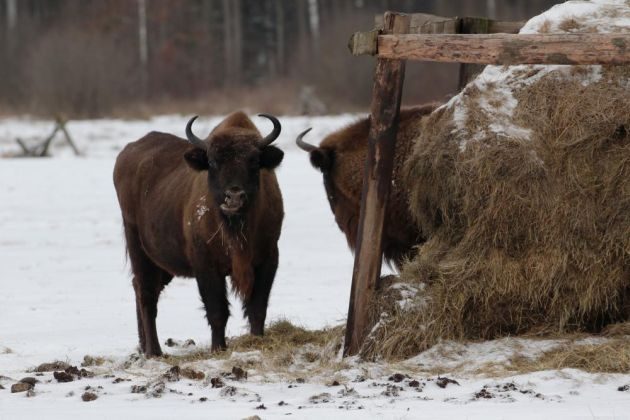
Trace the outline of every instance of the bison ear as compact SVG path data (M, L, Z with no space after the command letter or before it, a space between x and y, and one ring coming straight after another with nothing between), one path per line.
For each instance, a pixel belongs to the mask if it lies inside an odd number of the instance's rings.
M284 156L284 152L280 149L272 145L264 147L261 151L260 160L260 167L268 169L275 169L282 161Z
M206 152L200 148L195 147L184 154L184 158L187 164L194 170L199 171L207 170L209 167L208 161L208 157Z
M310 161L313 166L324 172L328 171L332 165L332 153L328 150L320 148L316 148L310 152Z

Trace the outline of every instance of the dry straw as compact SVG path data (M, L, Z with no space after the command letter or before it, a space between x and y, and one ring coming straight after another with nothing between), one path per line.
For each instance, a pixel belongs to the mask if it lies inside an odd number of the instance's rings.
M339 360L338 355L342 344L343 332L342 326L313 330L309 330L293 324L287 320L275 320L266 329L263 337L247 334L229 339L228 350L221 352L211 352L210 348L202 347L195 351L186 353L178 356L170 355L164 361L174 365L178 365L214 359L224 359L227 364L234 363L231 359L236 353L249 352L260 352L260 358L254 365L258 372L272 372L282 374L302 374L306 372L312 374L327 370L340 368L344 366L343 361Z
M600 81L585 85L579 77L567 77L566 72L552 72L513 92L518 104L513 114L513 123L531 130L527 139L496 134L486 129L493 121L475 105L479 90L468 88L463 100L468 107L465 132L485 134L460 149L462 139L453 125L453 109L443 108L421 122L422 132L406 165L405 176L409 191L411 212L428 240L402 271L402 280L425 287L416 304L402 308L383 296L374 308L375 319L381 319L363 350L363 356L401 359L415 354L443 339L486 339L522 333L561 333L578 331L597 332L610 323L629 320L630 310L630 67L603 68ZM574 67L573 76L591 70Z

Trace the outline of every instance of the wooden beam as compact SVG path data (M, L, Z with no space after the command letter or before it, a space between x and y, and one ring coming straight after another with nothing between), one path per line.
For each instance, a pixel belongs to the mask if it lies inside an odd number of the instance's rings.
M415 13L410 15L410 26L406 33L458 33L459 22L459 18L455 17L444 17L430 14L420 13ZM383 16L378 14L375 18L375 27L379 29L383 29Z
M432 33L450 33L454 34L459 33L458 28L460 19L479 19L477 18L471 18L445 17L422 13L412 13L410 27L407 33L411 34ZM526 21L500 21L488 19L488 33L509 33L516 34L523 27ZM375 28L383 28L383 16L378 14L375 18Z
M488 27L488 33L491 34L500 33L517 34L524 25L525 25L526 21L498 21L490 19Z
M380 32L379 30L374 30L369 32L356 32L352 34L348 44L348 47L351 53L356 56L361 55L377 55L377 46L378 36Z
M477 35L424 35L420 34L382 35L378 37L378 58L403 59L426 61L504 65L531 64L564 64L577 65L600 64L630 64L630 34L589 34L533 34L523 35L501 34Z
M404 76L405 62L400 60L379 59L376 64L371 108L370 127L368 138L368 150L364 175L361 205L351 293L344 348L344 355L352 355L358 352L368 332L369 324L368 310L375 290L378 286L382 260L382 237L384 220L390 189L399 114ZM405 33L409 27L409 16L388 12L384 16L384 33Z

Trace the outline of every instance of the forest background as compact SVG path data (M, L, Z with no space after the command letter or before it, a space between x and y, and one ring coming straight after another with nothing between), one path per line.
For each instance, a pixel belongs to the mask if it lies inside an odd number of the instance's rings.
M62 114L69 118L120 117L139 117L162 113L220 114L238 108L289 115L307 113L334 113L365 110L369 108L374 62L372 57L352 57L346 46L352 32L374 28L374 16L388 10L431 13L442 16L485 16L502 20L524 20L561 1L553 0L152 0L0 0L0 115L29 114L47 116ZM408 63L403 102L407 104L444 100L456 92L458 65L427 63ZM304 101L314 102L318 106L305 108Z

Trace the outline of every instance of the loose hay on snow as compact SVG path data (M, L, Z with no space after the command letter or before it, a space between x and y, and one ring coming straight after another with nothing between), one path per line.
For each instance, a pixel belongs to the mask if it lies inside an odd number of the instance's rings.
M405 265L401 274L405 282L425 287L414 303L403 308L390 304L375 311L384 313L361 353L366 357L406 358L444 339L486 339L522 333L559 333L575 331L600 331L606 324L630 320L630 67L516 66L511 69L487 67L485 75L502 74L506 83L484 82L473 83L451 103L420 122L422 134L405 166L406 183L409 187L411 212L429 241L419 247L417 256Z
M281 320L273 323L267 328L263 337L248 335L241 336L231 340L229 344L231 351L241 352L246 351L259 350L271 364L279 368L285 368L302 359L308 363L318 362L323 365L334 363L341 345L342 333L342 327L329 328L318 330L310 330L294 325L289 320Z
M337 356L342 345L343 333L343 326L313 330L309 330L293 324L287 320L279 320L271 323L265 330L265 335L261 337L248 334L232 338L228 342L228 351L215 353L206 348L176 356L172 355L165 359L168 363L178 365L183 363L200 361L210 359L229 359L236 354L255 351L261 353L256 368L260 370L267 370L279 372L290 370L301 364L308 363L316 364L312 370L332 366L339 362Z
M533 359L524 357L516 358L509 363L509 368L522 373L546 370L556 370L568 368L580 369L588 372L623 373L630 373L630 340L628 336L591 344L569 343L545 352L541 355Z

